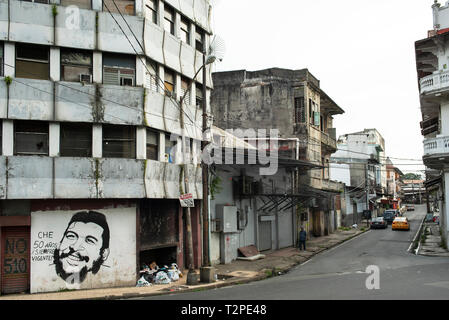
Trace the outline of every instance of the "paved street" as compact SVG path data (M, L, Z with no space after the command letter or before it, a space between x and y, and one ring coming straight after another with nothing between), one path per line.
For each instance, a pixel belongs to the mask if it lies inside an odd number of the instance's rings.
M411 231L392 231L390 226L385 230L372 230L356 238L330 250L322 253L284 275L253 283L205 291L156 297L142 298L143 299L194 299L202 300L215 299L252 300L343 299L449 299L449 258L416 256L407 252L425 213L425 206L416 206L416 211L406 213L411 223ZM367 290L365 283L370 274L365 273L366 268L371 265L378 266L380 271L380 290Z

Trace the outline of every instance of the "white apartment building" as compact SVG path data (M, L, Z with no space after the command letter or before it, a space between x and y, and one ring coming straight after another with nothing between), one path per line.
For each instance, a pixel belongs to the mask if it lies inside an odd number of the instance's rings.
M434 29L427 32L429 37L415 42L415 48L422 117L421 127L424 138L424 152L423 161L427 167L439 171L439 186L436 197L440 211L440 220L442 235L446 243L449 244L448 234L449 230L449 207L447 203L449 196L449 83L449 71L448 67L449 61L449 2L442 6L436 0L432 6Z
M30 1L0 0L0 116L1 120L0 191L0 293L57 291L68 288L81 289L135 285L141 264L156 261L160 267L173 262L185 267L185 227L178 196L184 192L182 182L187 175L191 192L196 200L202 199L202 181L199 160L202 131L202 100L209 101L212 82L208 65L206 80L199 71L203 65L203 51L211 44L210 5L208 0L34 0ZM195 267L201 265L200 201L196 201L192 214ZM183 171L180 137L182 133L181 112L183 116L189 164L187 172ZM187 91L185 103L181 106L179 101ZM206 86L207 95L203 96L202 86Z

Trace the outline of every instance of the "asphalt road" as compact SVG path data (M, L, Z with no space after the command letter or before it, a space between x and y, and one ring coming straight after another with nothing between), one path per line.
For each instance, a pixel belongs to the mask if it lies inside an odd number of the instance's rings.
M316 300L353 299L363 300L367 299L402 300L427 299L436 300L449 298L449 258L417 256L407 251L414 237L425 214L425 206L416 206L416 210L405 213L411 223L411 231L392 231L390 226L386 229L371 230L360 236L332 249L317 255L307 262L293 269L284 275L248 284L197 292L175 294L155 297L141 298L155 300L304 300L312 299ZM379 271L378 283L373 278L375 274L366 272L369 266L376 266ZM369 277L368 283L374 286L378 284L378 288L368 289L366 284Z

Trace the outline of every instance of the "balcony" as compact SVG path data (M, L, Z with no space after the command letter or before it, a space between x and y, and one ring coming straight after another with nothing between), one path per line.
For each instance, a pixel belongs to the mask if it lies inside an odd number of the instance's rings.
M422 94L444 90L449 90L449 71L445 71L437 74L430 75L423 78L420 81L421 94Z
M424 154L423 158L425 165L430 168L439 170L445 168L449 168L449 136L440 137L428 139L424 140Z
M322 188L320 189L336 192L342 192L344 189L344 185L343 183L331 180L327 180L323 179L322 182Z
M337 145L336 140L329 136L331 135L327 134L329 133L321 132L321 144L330 151L331 151L331 153L335 152L337 149Z

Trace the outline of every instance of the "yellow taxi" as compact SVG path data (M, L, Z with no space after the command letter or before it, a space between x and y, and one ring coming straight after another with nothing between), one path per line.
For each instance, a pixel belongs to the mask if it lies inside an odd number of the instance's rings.
M392 225L392 230L410 230L410 225L407 218L405 217L396 217L393 222Z

